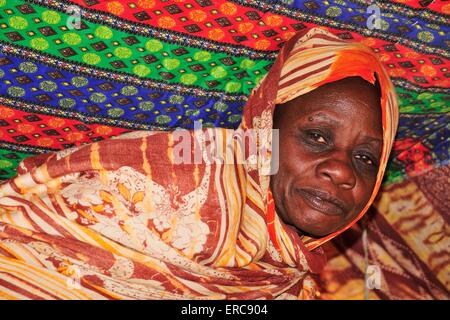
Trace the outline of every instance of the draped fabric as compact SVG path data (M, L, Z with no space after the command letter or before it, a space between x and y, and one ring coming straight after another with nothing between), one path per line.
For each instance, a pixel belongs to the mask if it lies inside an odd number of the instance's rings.
M354 224L369 207L380 185L394 137L398 118L395 92L387 74L374 54L363 45L344 41L322 29L313 29L295 34L284 46L271 70L249 98L239 130L213 128L187 131L140 131L84 146L28 158L19 165L18 176L0 185L0 270L1 274L0 291L5 298L156 299L206 298L210 299L311 298L315 297L314 284L309 275L321 271L325 263L323 251L317 247L340 232L320 239L303 238L294 228L283 223L274 210L269 191L273 112L276 104L287 101L327 83L351 76L360 76L374 84L375 74L380 81L383 130L383 148L377 180L372 197L366 207L354 221L342 231ZM180 162L177 143L181 132L185 133L189 148L183 151L184 161ZM242 132L250 132L250 142L259 147L252 149L251 144L239 143L243 139ZM196 151L201 153L202 161L195 162ZM208 161L209 154L216 156Z

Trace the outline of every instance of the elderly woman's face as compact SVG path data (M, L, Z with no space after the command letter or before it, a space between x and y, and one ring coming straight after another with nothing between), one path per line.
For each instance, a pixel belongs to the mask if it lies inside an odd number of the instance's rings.
M287 223L296 227L305 233L314 236L323 236L338 230L352 221L361 211L369 199L375 184L382 148L382 133L380 99L376 87L358 77L351 77L322 86L302 96L276 107L274 118L274 128L280 129L279 170L271 179L271 186L278 214Z

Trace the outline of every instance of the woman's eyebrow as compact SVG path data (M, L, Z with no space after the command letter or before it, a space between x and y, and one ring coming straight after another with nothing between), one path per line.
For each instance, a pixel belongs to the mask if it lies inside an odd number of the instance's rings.
M383 143L383 140L382 139L369 136L368 138L370 142L375 142L381 144Z
M367 141L366 143L376 149L375 151L380 152L381 152L383 144L383 140L370 136L366 136Z
M308 120L311 121L319 120L328 122L334 125L338 125L338 121L337 121L333 119L327 115L323 113L319 113L315 114L308 116Z

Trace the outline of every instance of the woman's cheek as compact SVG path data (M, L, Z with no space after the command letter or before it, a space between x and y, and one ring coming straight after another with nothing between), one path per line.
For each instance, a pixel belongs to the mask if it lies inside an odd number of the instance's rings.
M369 200L371 195L372 195L373 189L375 185L375 181L368 182L364 180L361 180L357 182L357 188L354 193L355 205L355 209L356 207L357 214L363 209Z

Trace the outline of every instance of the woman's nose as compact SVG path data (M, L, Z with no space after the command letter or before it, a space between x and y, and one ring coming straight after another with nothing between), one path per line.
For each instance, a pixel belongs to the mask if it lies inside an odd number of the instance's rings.
M356 179L350 159L347 157L333 156L319 164L317 168L319 177L327 180L331 182L337 186L348 190L354 188L356 183Z

